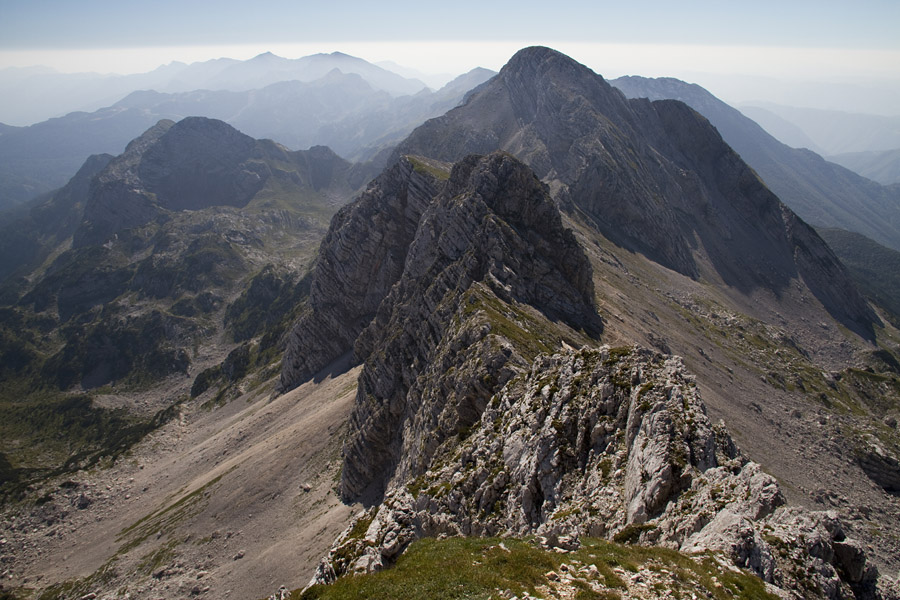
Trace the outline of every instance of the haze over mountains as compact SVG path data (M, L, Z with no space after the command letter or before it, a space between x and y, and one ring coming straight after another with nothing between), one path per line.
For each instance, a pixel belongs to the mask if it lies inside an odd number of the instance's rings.
M326 145L347 159L365 160L409 133L416 125L455 106L467 91L491 76L492 72L479 68L456 79L434 93L420 83L408 80L356 58L337 53L329 55L317 55L293 61L267 54L248 61L223 60L191 65L170 65L157 80L121 82L124 98L119 97L107 107L89 113L77 112L22 128L7 128L0 132L0 207L10 206L64 185L90 154L121 152L127 142L161 119L177 120L196 115L223 120L256 138L270 138L293 149L305 149L315 145ZM142 91L133 91L136 84L159 85Z
M773 191L805 220L816 226L845 228L856 231L893 248L900 250L900 187L879 185L845 168L830 162L808 150L791 148L779 142L754 122L710 94L701 87L670 78L650 79L633 76L620 78L612 82L629 97L646 97L652 100L666 98L681 100L708 118L732 147L755 169Z
M151 72L131 75L106 75L93 73L65 74L37 68L8 68L0 71L0 84L6 91L0 105L0 121L10 125L27 125L64 115L74 110L91 111L110 105L136 90L155 90L164 94L198 90L229 91L243 91L260 88L281 81L314 81L337 69L346 74L358 74L375 87L393 96L412 95L427 88L423 82L403 77L364 60L338 52L288 59L266 52L246 61L224 58L189 64L174 62L160 67Z
M513 563L512 550L526 543L541 571L500 586L482 575L472 594L574 597L578 589L605 597L731 596L888 599L900 597L893 576L900 567L900 341L889 278L870 288L872 260L891 264L897 253L841 232L825 235L853 259L851 272L812 226L832 221L897 244L896 192L780 142L706 91L676 80L629 77L610 83L577 61L546 47L518 51L497 75L478 70L441 91L393 97L359 76L330 70L314 82L279 82L249 91L139 92L79 123L212 107L244 125L194 115L150 122L120 153L90 156L65 187L0 215L5 278L0 281L2 564L14 593L70 598L128 593L133 597L262 597L315 583L302 597L324 597L369 582L389 596L389 582L374 575L422 549L482 535L511 538L462 555L466 567L489 572L494 551ZM373 161L353 164L323 145L300 151L247 133L254 126L308 140L325 135ZM442 577L459 590L458 563L443 560L438 568L419 569L413 580ZM265 54L254 59L284 71L295 67ZM655 567L636 560L635 552L652 553Z

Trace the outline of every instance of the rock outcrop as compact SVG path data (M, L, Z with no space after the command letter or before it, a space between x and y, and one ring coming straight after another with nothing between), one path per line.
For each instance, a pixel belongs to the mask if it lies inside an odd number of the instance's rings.
M597 348L601 324L595 312L593 274L584 250L562 225L561 209L611 241L678 272L747 297L762 288L767 298L796 293L804 304L814 297L840 322L869 337L875 317L833 254L812 230L778 200L702 116L678 101L629 101L590 70L547 48L530 48L519 52L497 76L472 92L464 105L420 127L397 149L395 173L413 153L456 162L449 178L405 233L402 262L391 263L392 278L363 310L352 307L383 271L380 261L352 257L347 275L332 256L358 253L351 240L383 248L384 226L360 228L342 244L338 231L364 209L356 206L335 222L320 255L322 296L294 333L292 356L281 376L283 388L293 387L353 345L355 359L363 363L341 471L341 496L373 505L342 537L319 569L316 581L329 581L343 573L375 570L392 562L414 538L445 535L538 535L566 547L586 535L722 554L791 596L823 598L876 597L877 570L868 563L860 543L848 539L835 514L786 507L778 482L740 454L724 426L709 422L696 384L678 358L635 348Z
M408 251L425 208L437 193L440 183L441 167L432 172L416 159L404 158L373 181L357 200L341 209L333 218L330 229L320 247L309 297L309 310L298 322L290 334L285 352L279 386L279 391L287 391L307 380L338 357L352 350L356 338L374 317L379 305L401 275Z
M355 345L356 356L365 360L345 451L340 493L349 500L369 489L380 493L391 480L404 481L425 471L440 444L475 425L495 389L528 364L537 351L558 348L562 339L579 340L579 330L595 336L602 329L594 308L592 270L587 258L571 232L563 228L560 213L530 169L507 153L496 153L486 157L470 156L456 164L443 190L423 214L400 277Z
M383 503L369 510L339 539L318 570L314 582L326 582L345 572L375 570L391 563L412 540L425 536L456 535L539 535L562 547L585 535L607 537L617 541L651 543L690 552L721 552L736 565L750 570L792 598L876 598L877 570L868 564L861 544L847 538L834 513L787 507L777 481L741 455L723 425L713 425L706 414L696 384L679 359L639 348L603 348L539 355L528 371L517 374L490 400L468 437L443 446L425 473L389 491Z
M359 199L337 214L322 245L312 280L308 311L298 322L289 337L279 387L283 392L299 384L351 349L358 361L365 362L345 454L341 488L344 498L356 498L369 489L377 495L397 471L399 478L424 471L437 445L476 423L492 390L528 364L536 353L557 347L562 339L583 340L602 329L594 305L591 266L572 234L562 227L561 217L546 190L529 168L506 153L469 157L455 165L451 174L443 164L407 156L374 181Z

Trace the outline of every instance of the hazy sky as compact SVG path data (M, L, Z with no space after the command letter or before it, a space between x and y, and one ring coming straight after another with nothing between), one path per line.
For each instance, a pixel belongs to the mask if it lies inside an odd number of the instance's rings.
M900 0L758 0L754 2L731 0L667 0L574 2L563 0L409 2L271 0L198 2L187 0L0 0L0 68L44 64L64 71L139 72L176 60L187 62L218 57L248 58L267 50L288 58L338 50L373 61L388 60L427 72L461 73L479 65L498 70L517 48L541 43L557 48L608 77L630 74L653 76L668 75L725 87L729 75L748 75L798 81L836 81L900 86Z

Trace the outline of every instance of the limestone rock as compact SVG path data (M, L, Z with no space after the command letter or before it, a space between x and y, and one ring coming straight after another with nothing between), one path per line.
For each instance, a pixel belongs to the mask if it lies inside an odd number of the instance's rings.
M395 152L422 154L453 162L472 152L509 151L528 165L554 190L554 198L563 206L590 216L603 236L687 276L698 277L714 271L727 285L744 290L763 288L779 293L799 278L836 319L869 337L877 319L854 286L845 269L818 235L782 204L703 116L677 100L628 99L590 69L549 48L535 47L520 50L495 77L474 91L463 105L418 127Z
M373 181L359 198L336 214L327 235L321 244L311 287L308 312L296 324L289 337L284 357L279 386L280 391L290 390L309 378L338 357L351 350L358 335L373 318L380 303L401 274L409 247L424 209L437 193L439 183L435 176L422 169L417 170L411 159L405 158Z
M326 582L351 569L358 556L366 555L365 564L390 563L412 540L429 535L535 535L572 545L579 535L600 535L619 541L656 544L691 552L721 552L737 566L753 571L783 597L826 598L877 598L877 570L868 565L862 547L846 538L835 514L787 506L775 480L740 455L725 429L710 423L694 381L678 357L665 356L641 348L603 348L539 355L529 370L514 375L490 401L468 437L443 443L424 473L388 490L383 503L369 510L364 541L344 534L321 564L314 582Z
M461 436L477 422L493 391L526 365L537 350L559 343L559 332L568 325L571 338L577 337L572 328L599 333L600 322L594 310L590 263L571 232L562 227L560 214L531 170L508 154L496 153L486 157L470 156L457 164L438 198L424 211L399 280L383 300L374 319L356 340L355 355L365 361L344 453L341 488L344 498L355 498L371 487L377 494L394 477L401 481L424 472L440 444L454 436Z

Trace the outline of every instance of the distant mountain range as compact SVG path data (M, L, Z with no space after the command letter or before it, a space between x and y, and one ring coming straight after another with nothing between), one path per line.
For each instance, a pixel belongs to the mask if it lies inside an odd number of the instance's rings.
M737 106L741 111L781 141L794 147L805 147L827 156L855 152L895 150L900 147L900 114L893 116L866 114L798 107L766 103L757 105L748 104Z
M25 125L64 115L74 110L91 111L112 104L133 91L151 89L167 93L185 92L199 89L241 91L259 88L281 81L315 81L336 68L347 74L358 74L374 87L393 96L412 95L426 89L426 84L414 79L409 79L359 58L338 52L286 59L267 52L248 60L222 58L188 64L175 62L160 67L150 72L130 75L103 75L94 73L62 74L46 68L11 68L0 70L0 89L5 90L0 100L0 120L10 124Z
M161 119L179 120L188 116L204 116L224 120L255 138L270 138L293 149L304 149L316 145L327 145L346 158L370 159L380 150L395 143L422 122L455 106L467 91L494 75L486 69L475 69L434 92L419 86L416 95L395 95L403 87L394 84L399 77L345 54L309 56L299 64L306 68L300 73L296 62L264 54L246 63L233 61L202 63L175 69L178 73L197 73L196 85L218 81L222 85L243 75L265 87L240 91L201 89L180 92L136 91L112 105L90 113L77 112L22 128L7 126L0 130L0 210L64 185L90 154L121 152L129 141ZM320 75L313 81L286 80L267 84L269 78ZM258 62L271 68L260 71ZM336 65L357 71L340 71Z
M799 597L817 599L893 600L900 549L900 333L865 296L825 240L773 192L770 175L796 176L801 193L815 184L810 165L823 163L821 182L845 170L785 147L703 90L670 80L629 80L634 99L571 58L547 47L518 51L502 69L368 163L354 165L323 145L296 152L206 116L157 121L118 153L90 156L65 187L0 214L0 260L10 257L0 290L0 562L14 597L92 598L127 593L137 600L165 597L244 598L285 598L362 597L350 587L392 578L392 597L525 596L580 597ZM867 197L798 196L793 201L821 201L834 219L855 213L867 227L889 213L864 214ZM854 237L846 244L867 284L871 261L891 270L899 254ZM208 95L159 92L134 96L116 111L142 113L145 99L172 108ZM765 174L737 152L741 140L762 165L780 160L784 169ZM471 587L459 573L515 570L511 581L479 576ZM419 581L445 580L442 587L410 587L395 564L408 566ZM330 72L324 82L360 87L356 76ZM710 117L676 99L646 99L652 93L685 95ZM307 114L329 114L308 88ZM864 288L876 301L896 285ZM243 96L214 96L222 107ZM420 547L433 558L412 563Z
M892 150L878 152L878 151L855 152L830 156L829 160L854 171L867 178L885 185L900 184L900 148Z

